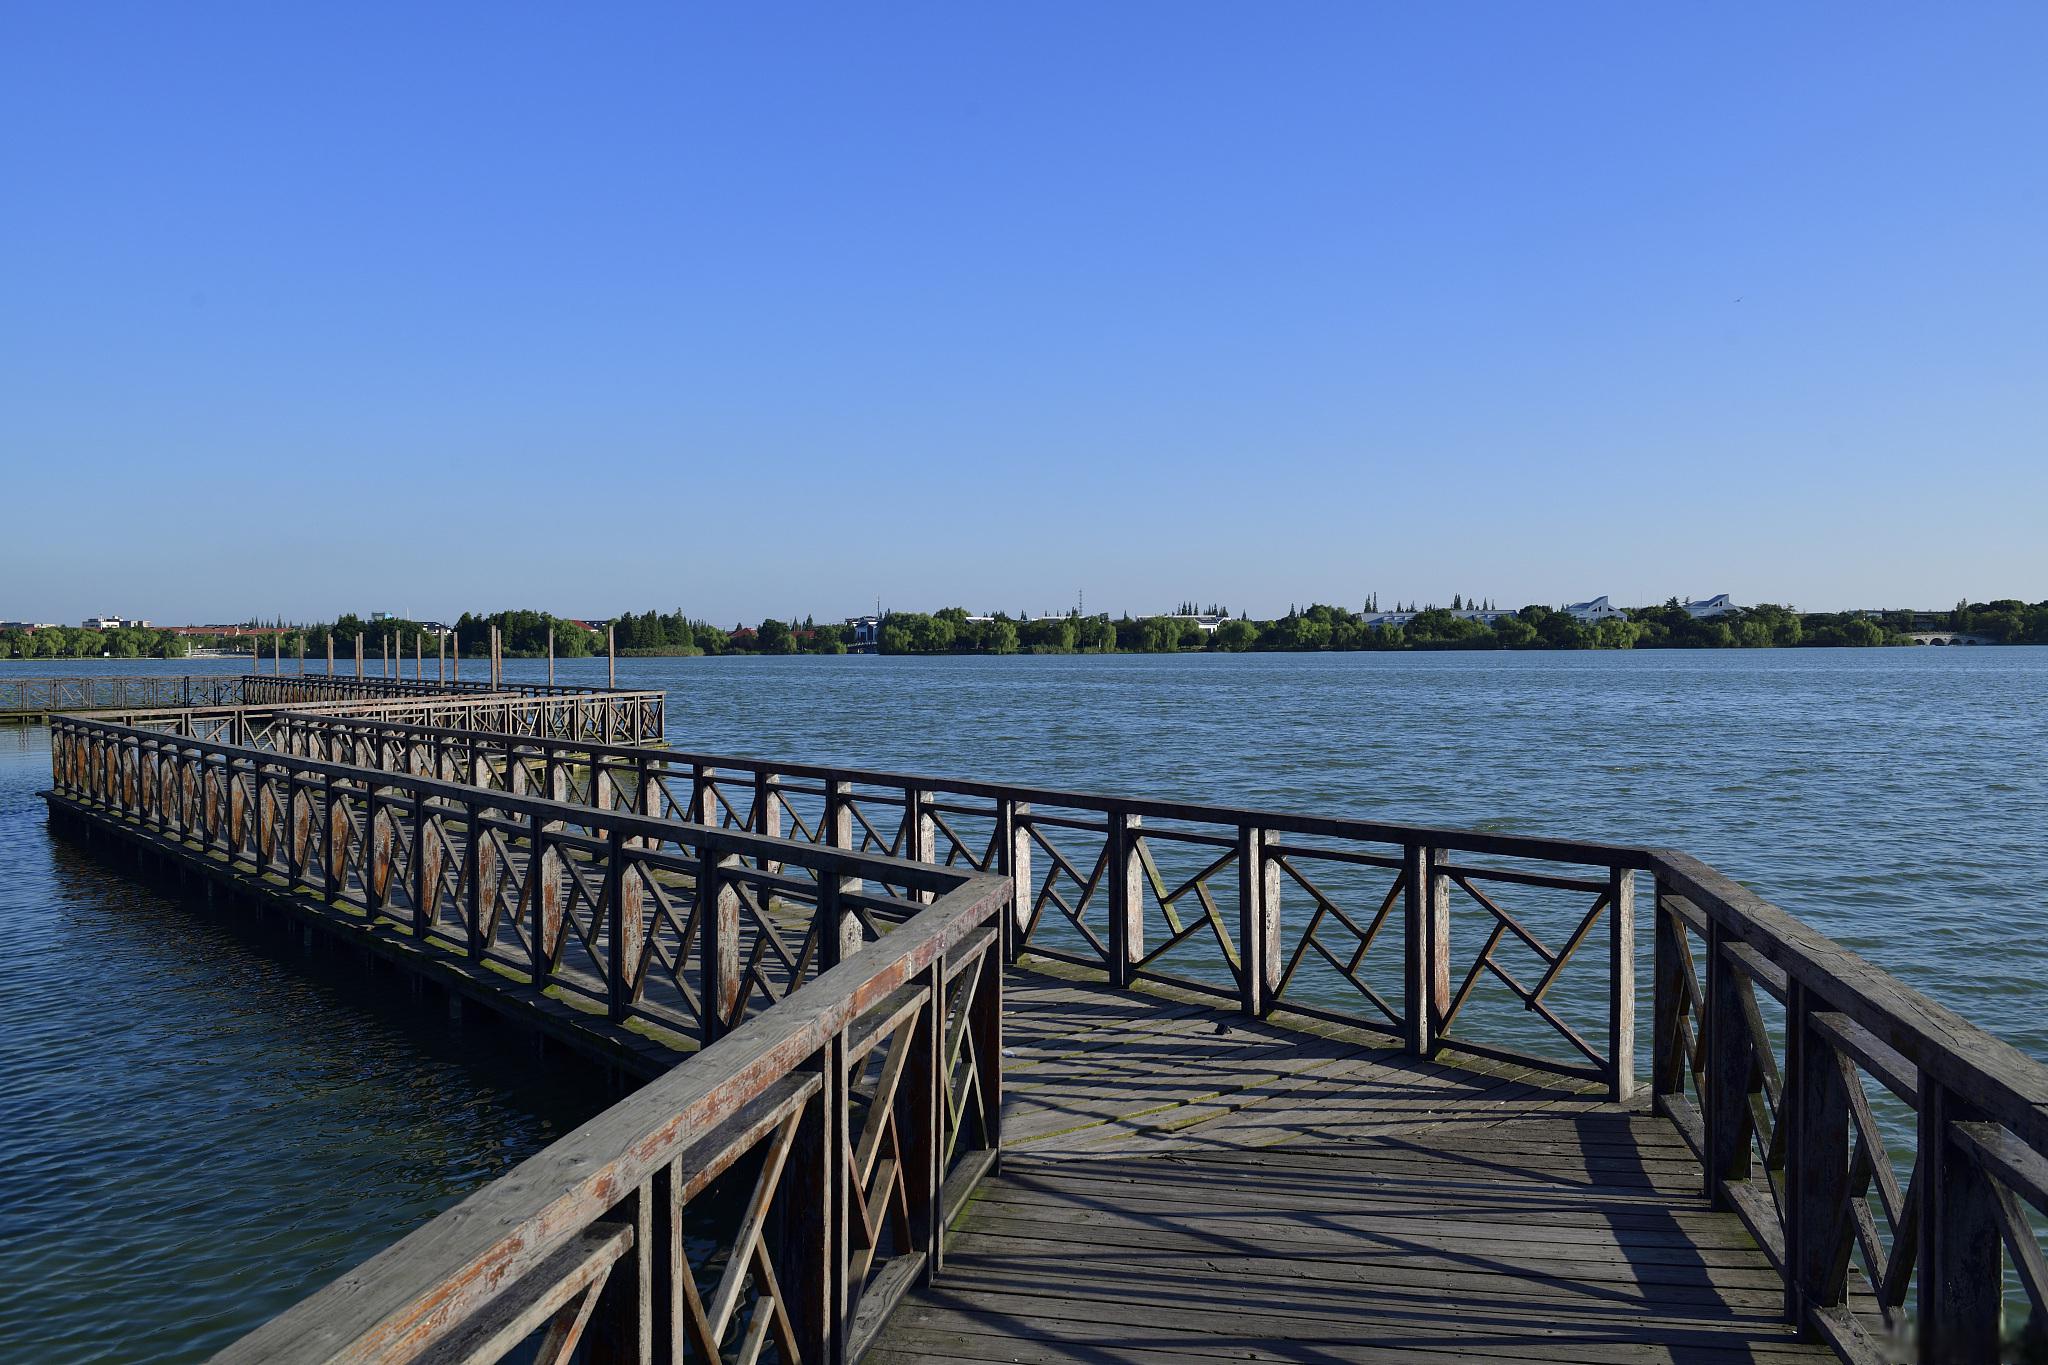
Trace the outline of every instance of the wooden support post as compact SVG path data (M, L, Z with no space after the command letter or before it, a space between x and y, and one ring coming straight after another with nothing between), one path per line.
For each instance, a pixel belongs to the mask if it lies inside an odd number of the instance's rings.
M644 941L644 889L637 876L631 874L628 863L629 840L616 825L608 832L607 885L606 893L608 909L607 997L609 1016L615 1021L624 1019L640 995L639 963ZM735 977L737 960L737 899L735 895L732 931Z
M616 657L615 624L607 624L607 635L608 683L609 688L616 689Z
M983 1117L982 1146L1000 1156L1003 1140L1003 1000L1004 962L997 951L986 953L977 969L981 976L977 983L969 1021ZM950 1217L954 1210L946 1209L942 1216Z
M331 631L326 635L326 650L327 676L332 677L335 673L335 664L334 643Z
M562 857L547 839L548 832L560 826L548 822L536 813L532 820L526 895L530 926L531 962L535 988L544 990L551 976L562 929L561 889Z
M359 680L365 676L364 661L364 647L362 634L358 633L355 638L355 675Z
M1404 846L1404 1023L1406 1051L1417 1056L1432 1056L1441 1042L1440 1029L1450 1001L1449 881L1438 870L1442 858L1439 851L1423 845Z
M1669 1115L1674 1099L1683 1097L1688 1065L1681 1029L1688 1015L1685 975L1690 973L1685 950L1686 925L1666 903L1672 893L1661 876L1655 882L1653 905L1653 986L1652 1103L1655 1112Z
M821 896L820 949L826 957L828 966L835 965L863 945L864 939L863 927L857 915L842 905L839 898L843 894L860 894L864 888L863 879L856 877L828 875L828 895ZM850 783L829 777L823 784L825 792L819 835L821 842L832 848L850 851L855 847L854 824Z
M297 641L297 670L298 676L303 677L306 671L305 666L305 642L303 632L301 632Z
M383 655L382 676L388 679L392 676L391 637L388 631L382 638L381 642Z
M1754 1065L1746 1014L1748 983L1727 955L1725 932L1717 921L1710 921L1706 975L1704 1036L1706 1091L1704 1096L1705 1192L1718 1208L1732 1208L1725 1186L1750 1177L1752 1112L1749 1103Z
M1112 810L1106 816L1105 876L1108 892L1108 971L1111 986L1127 989L1135 979L1135 967L1143 957L1145 933L1144 896L1144 870L1139 851L1141 843L1141 816Z
M461 657L459 632L453 632L450 647L451 671L451 681L459 683L460 679L460 661Z
M936 861L936 826L930 807L932 793L908 786L904 791L903 857L911 861L928 864ZM912 893L911 899L928 905L937 898L931 890L919 890Z
M833 1141L832 1113L836 1103L835 1047L829 1043L806 1069L822 1072L821 1090L806 1103L785 1162L778 1208L780 1235L773 1239L775 1277L783 1293L798 1354L803 1361L840 1360L834 1328L838 1314L832 1307L833 1262L844 1251L844 1209L834 1205L835 1167L842 1173L846 1162ZM682 1249L679 1241L672 1244L679 1255Z
M483 893L485 840L480 818L483 812L475 805L465 807L464 820L468 830L463 849L462 885L463 893L462 902L463 930L469 956L473 959L481 958L484 946L483 925L485 902Z
M447 681L447 670L449 637L446 631L437 632L437 681L443 683Z
M763 768L756 771L750 822L755 833L771 837L780 837L782 830L782 809L777 793L777 782L771 769ZM762 864L765 870L778 874L784 870L784 863L770 859Z
M425 937L437 920L440 890L440 873L443 853L439 838L427 815L424 798L415 797L414 804L413 870L415 874L413 934L417 937Z
M946 1046L944 959L937 959L920 974L927 996L909 1027L915 1029L895 1097L893 1118L900 1145L909 1249L926 1256L920 1282L929 1283L942 1253L940 1214L941 1160L944 1144L942 1115L944 1068L940 1062Z
M2000 1360L2003 1256L1997 1213L1997 1197L1988 1175L1950 1138L1951 1124L1980 1117L1924 1069L1919 1072L1920 1099L1917 1140L1918 1174L1913 1186L1920 1203L1917 1291L1919 1359L1925 1363Z
M1031 838L1029 827L1030 804L1005 796L996 802L996 827L994 836L999 872L1010 877L1014 902L1003 920L1004 961L1015 962L1023 951L1030 926L1030 913L1034 895Z
M1785 1167L1786 1317L1806 1335L1814 1334L1810 1313L1841 1303L1847 1240L1850 1106L1846 1078L1830 1039L1814 1023L1816 1002L1796 978L1791 984L1786 1010L1787 1054L1779 1122L1788 1123Z
M817 930L821 973L835 967L861 948L864 941L862 925L857 915L843 903L845 894L858 894L861 883L858 879L849 879L828 871L820 874L817 914Z
M415 683L423 682L423 635L416 630L415 635Z
M547 630L548 683L551 689L555 684L556 680L555 665L555 638L554 629L551 624Z
M1263 1017L1273 1007L1283 965L1280 935L1280 864L1267 854L1270 832L1247 824L1238 828L1237 856L1239 867L1239 949L1241 974L1240 1011L1251 1018Z
M738 890L729 881L729 870L737 864L737 856L720 853L716 842L707 838L701 846L697 869L697 889L702 941L700 972L700 999L704 1012L704 1044L709 1045L738 1025L740 959Z
M1625 1104L1635 1092L1635 947L1634 872L1625 868L1610 868L1608 877L1610 970L1608 1022L1609 1050L1607 1083L1611 1100Z

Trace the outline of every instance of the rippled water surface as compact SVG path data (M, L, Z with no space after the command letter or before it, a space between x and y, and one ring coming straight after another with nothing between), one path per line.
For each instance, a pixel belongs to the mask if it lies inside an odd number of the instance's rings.
M2048 910L2048 648L1915 650L951 659L622 659L618 681L669 690L669 738L677 747L1141 795L1676 846L1697 854L2034 1055L2048 1059ZM418 1222L595 1106L588 1092L545 1089L488 1044L402 1002L379 1002L349 979L308 976L289 949L267 948L50 842L34 792L48 776L45 741L0 731L0 1217L14 1234L0 1240L0 1343L36 1345L41 1358L151 1358L209 1350ZM602 660L561 664L562 681L603 681ZM232 665L128 665L133 671L236 671ZM512 677L540 677L545 665L513 660Z
M403 985L353 969L320 973L289 939L248 933L107 870L47 833L36 791L48 782L47 734L0 728L0 1359L28 1362L202 1359L602 1108L604 1097L593 1085L540 1077L498 1048L473 1014L466 1031L412 1000Z

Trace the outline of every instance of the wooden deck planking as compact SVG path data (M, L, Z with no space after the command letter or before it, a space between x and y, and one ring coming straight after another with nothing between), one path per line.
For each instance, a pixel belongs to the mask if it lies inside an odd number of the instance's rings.
M1010 972L1005 1022L1006 1149L1002 1167L955 1222L942 1272L899 1305L868 1359L881 1365L993 1362L1236 1360L1363 1362L1528 1361L1703 1362L1832 1360L1825 1346L1799 1342L1783 1317L1783 1282L1734 1215L1711 1210L1699 1192L1698 1164L1671 1125L1522 1067L1404 1056L1367 1031L1243 1019L1172 991L1132 994L1025 967Z

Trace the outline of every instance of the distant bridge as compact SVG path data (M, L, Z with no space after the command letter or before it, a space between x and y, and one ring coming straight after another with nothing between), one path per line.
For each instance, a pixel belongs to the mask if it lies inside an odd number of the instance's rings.
M1988 645L1998 643L1992 637L1974 633L1954 631L1924 631L1908 633L1907 638L1917 645Z

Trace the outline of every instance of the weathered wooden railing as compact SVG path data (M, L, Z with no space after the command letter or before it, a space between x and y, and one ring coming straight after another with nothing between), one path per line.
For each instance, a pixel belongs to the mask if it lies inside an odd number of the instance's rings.
M42 717L60 713L116 709L235 705L241 702L243 678L235 675L144 675L124 676L0 677L0 716L19 715Z
M770 1343L781 1361L852 1359L903 1290L938 1263L942 1223L993 1165L1000 1141L1002 936L1010 890L1003 879L618 812L603 813L427 778L297 758L65 717L53 724L54 795L359 915L488 955L512 943L506 989L572 986L559 960L571 937L597 955L614 1019L641 1013L657 971L693 959L696 985L669 975L714 1045L223 1353L234 1361L497 1360L538 1338L539 1360L564 1362L589 1333L612 1359L759 1357ZM774 970L757 945L803 935ZM911 888L911 901L864 892L864 878Z
M336 909L495 964L509 982L538 993L554 988L601 1002L613 1019L640 1018L687 1037L713 1040L962 881L962 872L616 810L606 812L429 776L313 760L66 716L52 723L55 794L99 807L161 836L318 898Z
M1651 862L1656 879L1653 1097L1700 1156L1709 1193L1742 1216L1786 1278L1787 1314L1853 1360L1882 1359L1913 1348L1927 1361L1988 1361L2015 1354L2039 1359L2048 1345L2048 1266L2038 1233L2048 1198L2048 1070L1702 863L1679 852L1659 852ZM2008 1305L2023 1310L2016 1333L2004 1321Z
M1454 1029L1488 977L1579 1055L1535 1060L1630 1092L1634 1025L1633 872L1655 877L1651 1099L1699 1155L1705 1191L1745 1221L1784 1277L1787 1315L1850 1359L1984 1360L2041 1354L2048 1343L2048 1266L2039 1231L2048 1210L2048 1070L1694 859L1678 852L1099 796L1009 785L459 731L374 718L292 713L263 734L269 751L242 759L250 770L347 767L365 787L410 781L433 783L432 806L466 783L480 809L548 799L551 821L589 851L596 830L695 819L727 838L770 841L752 871L803 848L882 857L866 874L898 917L929 897L903 861L998 874L1013 891L1004 921L1012 947L1093 966L1120 986L1163 977L1225 997L1254 1014L1291 1010L1381 1029L1415 1052L1447 1046L1524 1060L1530 1055ZM1604 956L1605 1032L1575 1028L1551 991L1567 964ZM102 762L88 721L62 723L64 762ZM1547 900L1561 935L1504 906L1500 888ZM1383 988L1366 971L1372 948L1394 938L1400 970ZM1462 973L1452 955L1457 907L1478 907ZM1514 945L1538 964L1520 975L1498 955ZM1282 917L1281 887L1304 897L1305 915ZM1331 987L1349 988L1368 1008L1328 1005ZM147 782L115 765L101 790ZM1167 968L1196 943L1191 977ZM1295 998L1319 963L1318 998ZM1541 870L1562 862L1593 875Z
M452 695L464 693L508 694L535 697L588 695L617 691L606 687L503 680L494 683L487 679L460 680L393 676L280 672L251 674L243 679L243 699L249 702L296 702L406 695Z
M99 719L170 734L272 748L268 736L288 715L305 713L478 732L631 745L663 741L666 693L656 690L598 690L539 695L517 692L469 692L442 694L430 690L409 691L365 697L104 711Z
M1008 876L1016 889L1012 948L1100 969L1116 985L1159 979L1230 999L1251 1015L1290 1011L1382 1031L1422 1056L1449 1046L1603 1083L1619 1098L1633 1090L1634 869L1648 865L1640 848L1122 798L1027 787L503 735L303 711L282 716L250 741L284 752L393 771L433 774L513 794L538 793L600 811L629 811ZM1569 990L1559 988L1568 966L1591 963ZM1301 898L1304 914L1282 915L1282 899Z

